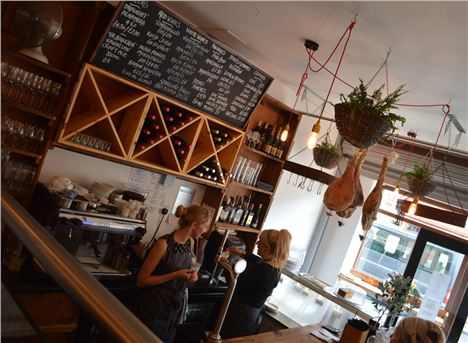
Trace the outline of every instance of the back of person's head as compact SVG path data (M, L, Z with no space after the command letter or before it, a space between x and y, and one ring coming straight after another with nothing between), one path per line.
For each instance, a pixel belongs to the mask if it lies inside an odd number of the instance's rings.
M415 317L409 317L402 320L396 328L394 333L392 337L392 343L445 343L445 337L444 333L440 327L436 324L430 321Z
M199 205L194 204L187 207L180 205L176 208L175 216L179 218L178 222L179 226L183 227L192 225L195 222L202 223L208 221L210 218L210 214L208 210Z
M290 245L292 237L288 230L284 229L280 230L262 230L262 236L264 236L269 246L269 250L270 258L274 259L282 269L285 266L289 256Z

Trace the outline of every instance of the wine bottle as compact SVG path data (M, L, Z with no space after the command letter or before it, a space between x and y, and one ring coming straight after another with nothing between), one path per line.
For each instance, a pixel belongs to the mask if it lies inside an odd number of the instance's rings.
M146 121L151 122L152 122L156 121L157 117L157 115L153 114L148 114L146 118Z
M273 138L273 134L276 128L276 125L271 128L268 129L266 135L265 134L265 139L263 142L261 150L266 153L269 154L271 150Z
M276 157L280 159L282 158L285 147L285 142L283 142L280 140L278 144L277 149L275 156Z
M259 204L257 209L254 214L252 221L250 225L250 227L255 228L257 228L260 216L260 213L262 208L262 204Z
M239 222L239 225L244 225L244 223L248 214L248 210L251 198L251 196L249 196L243 203L242 209L243 211L242 215Z
M249 145L250 147L258 149L258 143L255 143L260 141L262 136L263 124L264 126L263 121L260 120L257 124L256 128L253 131L253 136L252 134L253 139L249 142Z
M203 178L204 176L205 175L201 172L197 170L196 169L193 173L193 175L194 175L198 177Z
M239 225L240 221L244 211L243 209L244 205L244 200L245 199L241 198L232 220L232 224L237 225Z
M222 207L220 215L218 221L223 222L227 222L229 217L232 210L232 208L231 204L232 198L231 197L227 197L221 206Z
M243 226L250 227L255 214L254 209L255 204L253 203L252 202L249 206L248 213L245 217L245 219L243 223L242 224Z
M171 112L171 108L168 106L163 106L162 109L163 114L167 114Z
M227 219L227 222L232 223L236 212L238 207L239 198L240 197L236 195L232 203L232 209Z
M180 119L184 117L183 113L179 111L176 111L175 113L175 117Z
M280 140L280 136L282 131L282 127L280 125L278 129L274 134L270 153L272 156L276 156L277 151Z

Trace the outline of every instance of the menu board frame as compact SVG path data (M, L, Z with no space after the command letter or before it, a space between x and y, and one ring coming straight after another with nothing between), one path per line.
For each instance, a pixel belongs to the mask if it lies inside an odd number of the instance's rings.
M245 129L251 115L260 102L273 82L274 78L220 42L202 32L159 2L153 1L139 1L135 3L142 7L146 5L156 6L158 23L162 21L161 30L165 29L163 20L171 21L183 29L186 34L182 37L186 40L194 38L198 42L202 41L198 52L196 44L186 46L195 50L189 51L182 46L176 44L178 56L173 56L169 62L164 61L158 65L150 64L156 68L151 75L145 74L146 79L138 75L141 70L135 69L130 73L126 68L138 68L129 55L129 51L119 51L120 56L115 57L103 58L109 46L107 38L113 35L109 40L117 39L112 30L116 24L116 30L124 28L117 20L121 17L124 10L129 8L133 2L124 0L118 7L109 25L90 59L90 63L152 91L165 95L194 109L200 111L241 129ZM177 78L176 70L183 64L187 70L187 75ZM137 40L131 49L138 44L138 49L145 49L148 41L141 45ZM192 51L200 57L186 61L182 60L187 57L193 57ZM133 25L143 24L141 28L145 29L146 21L136 21ZM179 43L173 36L171 41L165 43ZM168 35L178 33L170 28ZM171 66L163 71L158 69L167 65ZM145 14L151 19L154 14L149 12ZM128 30L136 30L135 27L128 26ZM141 31L148 35L151 31ZM167 51L167 47L161 46L162 49ZM132 66L128 67L128 62L132 62ZM112 64L120 61L120 65ZM168 74L171 81L166 80ZM200 69L195 70L200 63ZM134 55L136 50L131 50Z

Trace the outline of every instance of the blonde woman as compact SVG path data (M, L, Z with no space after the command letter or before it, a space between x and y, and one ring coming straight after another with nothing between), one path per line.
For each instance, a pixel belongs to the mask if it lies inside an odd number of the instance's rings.
M441 328L436 324L430 321L415 317L409 317L402 320L396 328L393 334L391 339L391 343L445 343L445 336Z
M140 287L135 311L142 321L160 338L166 343L173 342L175 335L176 326L184 315L184 305L186 294L187 282L197 282L198 278L197 272L191 270L194 241L208 230L210 216L208 210L198 205L192 205L186 208L181 205L176 209L175 215L180 218L178 222L179 226L175 231L158 239L149 252L137 276L137 285Z
M232 247L227 249L230 253L238 255L246 259L247 263L247 267L245 271L239 275L236 289L234 294L220 335L224 338L243 336L255 334L259 327L261 320L261 312L266 300L271 294L278 283L281 275L281 271L288 259L291 240L291 234L286 230L265 230L261 232L257 245L259 257L253 254L244 254L236 248Z

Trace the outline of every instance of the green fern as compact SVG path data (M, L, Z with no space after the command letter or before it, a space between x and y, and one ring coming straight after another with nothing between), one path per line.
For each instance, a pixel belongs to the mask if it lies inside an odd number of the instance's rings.
M427 180L431 177L431 173L429 168L424 164L416 163L413 168L413 170L405 173L404 175L409 178L415 181L418 181Z
M369 96L367 88L364 84L362 79L360 79L360 83L346 98L343 94L339 95L342 102L349 104L351 111L351 115L352 117L357 110L364 112L368 112L386 119L390 126L391 133L394 133L397 128L396 123L400 122L402 127L406 121L405 117L389 112L393 109L397 109L396 104L400 97L407 92L403 89L405 85L400 86L386 97L382 99L382 93L383 85L377 89Z
M326 141L324 141L318 145L317 146L318 148L323 149L335 154L339 154L339 151L337 147L333 144Z

